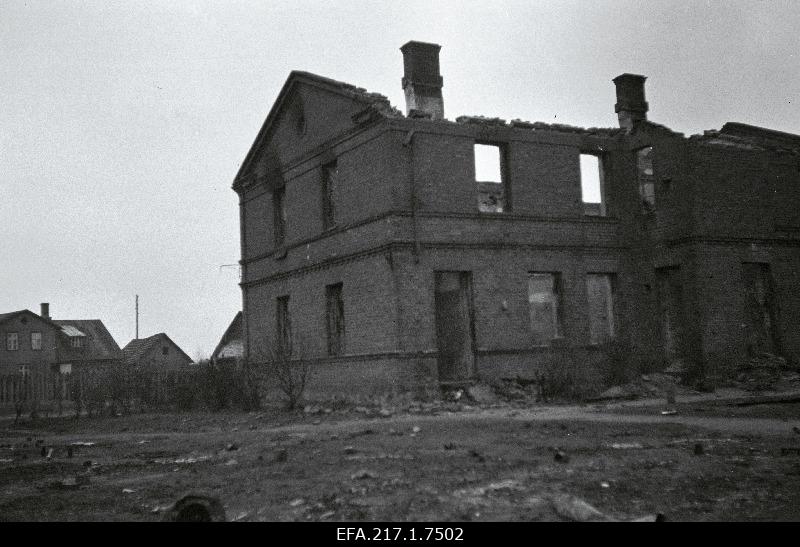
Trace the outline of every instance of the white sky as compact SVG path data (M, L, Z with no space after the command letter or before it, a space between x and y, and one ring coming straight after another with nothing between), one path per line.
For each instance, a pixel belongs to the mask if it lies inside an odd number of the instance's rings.
M140 294L140 335L165 332L193 357L211 352L241 303L236 267L219 268L239 261L238 199L229 186L290 70L301 69L349 82L387 96L403 111L401 46L410 39L440 43L446 117L472 114L589 126L616 126L612 78L625 71L646 75L650 119L690 134L736 121L800 133L798 52L800 48L800 1L509 1L497 2L393 1L207 2L197 1L76 2L6 0L0 4L0 312L26 308L38 312L39 302L50 301L53 318L102 318L121 347L134 336L134 294Z

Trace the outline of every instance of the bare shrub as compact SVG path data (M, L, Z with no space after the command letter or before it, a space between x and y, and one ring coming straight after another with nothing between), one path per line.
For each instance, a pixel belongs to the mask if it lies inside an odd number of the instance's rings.
M268 366L274 385L282 394L287 410L293 410L299 407L302 403L305 391L311 376L311 369L309 361L305 357L305 346L301 340L296 340L293 349L290 353L274 349L276 345L271 345L268 352L269 358ZM296 358L292 358L291 353L295 354Z

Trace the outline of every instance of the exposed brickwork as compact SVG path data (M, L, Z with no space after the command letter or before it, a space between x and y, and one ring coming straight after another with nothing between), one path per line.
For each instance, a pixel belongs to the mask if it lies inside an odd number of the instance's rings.
M436 382L437 337L434 283L435 271L471 271L476 376L483 379L535 374L546 364L566 356L595 368L604 355L589 346L586 274L615 273L615 336L641 358L661 359L664 346L655 269L678 265L683 297L686 356L699 364L744 358L742 262L769 263L779 306L779 330L784 356L800 358L800 198L799 137L780 135L759 141L761 133L733 123L731 131L689 138L642 119L625 131L464 118L461 123L387 114L361 124L354 102L330 91L330 104L318 88L291 84L292 76L277 104L301 103L314 140L307 143L280 108L274 111L234 185L242 200L243 293L248 357L253 362L268 362L270 341L275 337L275 298L289 294L295 357L311 359L317 372L311 391L350 394L419 388ZM564 337L548 349L532 345L526 276L532 271L562 273ZM475 143L499 144L505 152L505 183L511 198L511 211L479 214L473 152ZM579 154L600 154L605 168L606 217L586 216L581 198ZM343 283L346 342L344 357L326 357L325 285ZM652 145L656 212L643 213L639 195L635 150ZM338 167L333 198L337 222L332 230L322 230L321 166L335 158ZM271 188L276 184L285 184L287 221L284 249L273 248ZM257 173L263 162L282 166L276 174ZM277 142L283 134L292 146Z

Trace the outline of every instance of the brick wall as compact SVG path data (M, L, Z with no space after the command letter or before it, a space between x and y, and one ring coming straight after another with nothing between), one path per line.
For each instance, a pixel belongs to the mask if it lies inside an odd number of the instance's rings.
M44 365L57 362L56 350L56 332L52 326L46 323L33 314L25 313L0 324L0 372L11 372L16 373L18 365ZM6 349L6 334L16 332L18 336L18 349L10 351ZM32 350L31 345L31 335L33 331L42 333L42 350Z
M781 305L780 326L786 352L798 354L797 324L800 316L797 233L774 228L800 224L798 166L783 156L737 150L694 141L652 125L628 136L539 131L420 120L395 119L332 142L324 153L311 152L285 169L287 222L285 257L271 255L271 200L265 188L255 186L243 194L247 267L243 288L251 359L267 360L269 339L274 337L275 297L289 295L294 336L319 371L314 389L378 390L422 385L436 378L436 337L434 299L434 271L471 271L474 296L476 367L481 378L532 374L566 351L573 358L597 365L601 353L588 349L587 272L616 272L616 334L640 358L658 360L664 349L655 270L678 265L683 288L687 351L692 359L722 354L727 360L741 357L741 286L735 273L754 252L770 263ZM565 338L552 350L532 347L527 298L527 274L531 271L553 271L562 273ZM475 142L503 145L513 210L497 214L478 212L473 153ZM607 218L585 216L581 200L579 154L602 154L606 171ZM347 355L327 359L325 339L325 285L343 282ZM653 145L656 213L642 213L634 151ZM321 164L337 160L336 201L337 227L322 233L320 193Z

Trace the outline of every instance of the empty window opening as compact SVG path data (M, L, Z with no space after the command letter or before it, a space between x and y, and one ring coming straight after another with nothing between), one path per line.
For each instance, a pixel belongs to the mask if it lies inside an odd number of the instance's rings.
M322 187L321 191L322 203L322 217L323 229L327 229L332 228L335 224L334 192L338 173L337 164L335 161L322 166Z
M42 350L42 332L31 332L31 350Z
M549 345L552 340L563 337L562 296L561 273L539 272L530 272L528 279L528 300L533 343L540 346Z
M292 352L292 331L289 307L290 297L287 295L276 298L276 330L277 348L278 356L287 358L291 356Z
M169 347L165 346L163 346L162 349L162 355L167 356L169 353Z
M328 355L333 356L343 355L344 351L345 329L344 316L344 308L342 294L343 283L334 284L326 286L326 317L327 335Z
M276 247L280 247L283 246L285 239L285 222L286 218L285 205L285 189L282 187L274 189L272 194L273 206L274 232L274 242Z
M781 350L777 324L777 309L772 277L769 263L743 263L744 293L744 325L746 329L748 352L752 355L763 353L772 353L779 354Z
M614 302L614 274L602 273L589 273L586 278L588 304L590 344L595 345L604 343L612 339L615 333Z
M502 212L507 209L507 196L503 178L503 150L499 145L474 144L475 173L478 192L478 207L480 212Z
M653 212L655 209L655 180L653 166L653 161L652 146L648 146L637 151L636 156L639 190L641 204L643 212Z
M10 351L14 351L19 349L18 337L18 333L14 332L10 332L12 333L7 333L6 340L6 349Z
M606 216L606 211L604 189L604 176L603 161L601 157L593 154L580 154L580 168L582 199L584 206L584 212L587 215L598 216Z
M80 348L84 347L84 337L82 336L74 336L70 338L71 347L76 348Z

